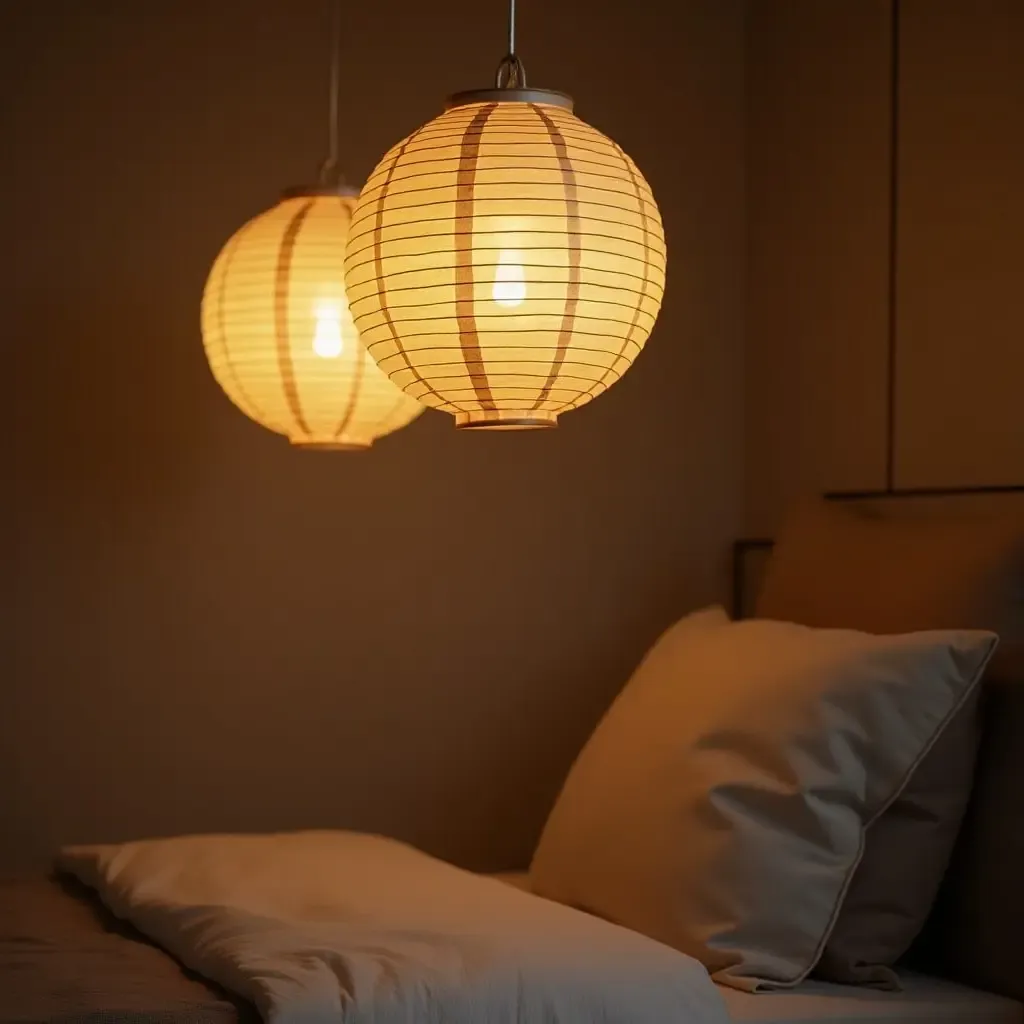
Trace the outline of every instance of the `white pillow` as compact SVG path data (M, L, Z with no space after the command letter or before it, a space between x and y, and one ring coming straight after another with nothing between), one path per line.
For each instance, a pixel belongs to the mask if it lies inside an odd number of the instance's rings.
M718 992L699 963L643 936L444 863L394 840L340 830L260 835L202 835L63 849L57 865L96 890L106 905L192 969L254 1003L263 1021L285 1024L506 1024L519 1021L549 1024L725 1024L729 1017Z
M979 678L998 641L993 633L945 631L883 636L765 621L731 622L720 608L684 617L656 643L581 752L548 819L531 868L531 888L535 893L587 910L666 943L702 961L719 981L744 990L794 985L808 974L820 955L862 851L865 829L890 803Z

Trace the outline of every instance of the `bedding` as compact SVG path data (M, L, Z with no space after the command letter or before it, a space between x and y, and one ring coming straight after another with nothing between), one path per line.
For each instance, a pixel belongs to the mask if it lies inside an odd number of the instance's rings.
M197 977L187 974L171 957L145 940L136 930L104 911L86 888L71 881L38 877L28 879L0 878L0 1024L260 1024L253 1007Z
M172 958L148 942L135 929L104 910L91 890L68 879L0 879L0 1024L258 1024L258 1016L250 1005L219 990L195 976L189 976ZM951 1024L1024 1024L1024 1009L1020 1004L942 981L903 975L903 993L882 993L811 981L787 992L750 995L726 988L720 990L735 1024ZM528 892L528 875L513 872L494 877Z
M600 915L672 946L703 962L717 981L743 989L796 985L815 967L863 849L864 833L897 795L917 764L972 692L996 644L995 634L978 631L923 632L889 637L758 620L731 623L720 608L682 618L656 642L581 751L545 824L529 873L535 893Z
M98 892L105 905L193 969L253 1003L268 1024L399 1024L493 1024L523 1021L568 1024L601 1020L605 1024L728 1024L721 997L700 965L676 951L633 932L441 862L393 840L353 833L324 831L260 836L198 836L63 850L58 865Z
M885 509L818 500L800 505L787 519L771 557L756 608L757 616L828 628L852 628L879 634L950 628L988 629L1000 634L1000 645L985 674L983 710L995 699L1013 715L1013 693L1024 694L1024 515L1009 511L998 517L967 517L910 509ZM966 703L913 774L904 790L868 832L862 857L816 972L830 980L892 987L896 983L893 968L924 926L947 868L969 799L980 725L976 700ZM946 958L949 971L970 963L969 979L1024 996L1012 949L1016 922L1024 911L1024 891L1011 870L992 875L1005 860L1004 836L1013 821L1024 827L1016 781L1022 759L989 756L997 736L987 729L975 808L964 838L963 866L942 904L949 909L940 948L958 953ZM1017 909L1005 913L1008 897Z
M974 990L944 980L900 972L901 991L881 991L818 981L807 981L795 990L751 994L729 989L721 990L734 1024L1023 1024L1024 1007L1010 999Z
M745 993L727 986L721 986L721 992L732 1021L742 1024L915 1024L1024 1024L1024 1006L1014 1000L924 975L900 971L900 991L881 991L819 981L806 981L794 989L755 993ZM492 876L525 891L530 891L528 872L508 872Z

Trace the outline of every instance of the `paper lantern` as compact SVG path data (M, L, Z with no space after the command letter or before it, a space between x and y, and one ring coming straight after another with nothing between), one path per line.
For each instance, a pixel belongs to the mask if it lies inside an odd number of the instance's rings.
M455 95L444 113L389 150L367 181L353 216L346 261L346 283L355 323L373 359L403 390L425 404L453 414L459 427L552 427L562 412L579 408L621 378L645 344L660 309L665 281L666 251L660 215L648 183L620 146L573 115L571 98L548 90L501 87Z
M424 408L394 385L377 367L360 341L346 299L343 278L344 251L356 195L352 190L304 189L287 193L277 205L244 225L225 245L213 265L202 299L203 344L215 378L236 406L262 426L287 436L295 446L327 450L367 448L375 439L406 425Z

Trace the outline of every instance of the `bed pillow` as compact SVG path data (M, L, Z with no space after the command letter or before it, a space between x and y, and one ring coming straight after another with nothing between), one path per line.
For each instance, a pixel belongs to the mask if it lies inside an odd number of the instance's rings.
M727 1024L730 1015L700 964L640 935L448 864L392 839L337 829L258 835L196 835L113 844L64 847L56 866L95 890L105 905L193 971L250 1002L266 1024L685 1024ZM78 1022L209 1022L211 1017L181 1005L177 1012L146 1014L109 1010L73 1019ZM50 971L55 983L64 982L71 954L53 951ZM3 969L18 958L19 940L15 937L0 960ZM62 1014L50 1023L72 1024L72 1017ZM15 1017L3 1012L0 1020L13 1024Z
M724 612L717 608L685 617L660 638L605 716L575 762L545 826L531 869L531 891L588 911L648 935L700 960L718 981L744 990L791 986L802 980L818 961L861 853L865 829L900 791L907 777L969 694L996 645L996 636L983 632L940 632L887 637L764 621L730 623Z
M818 627L852 628L880 634L944 628L978 628L998 632L1003 639L987 673L987 681L1014 676L1024 682L1022 647L1024 635L1024 519L909 518L886 518L857 506L818 501L799 508L786 523L771 558L756 609L758 616ZM970 795L979 730L976 701L968 701L917 769L899 797L869 830L862 859L816 973L829 980L897 989L894 967L924 926L946 870Z

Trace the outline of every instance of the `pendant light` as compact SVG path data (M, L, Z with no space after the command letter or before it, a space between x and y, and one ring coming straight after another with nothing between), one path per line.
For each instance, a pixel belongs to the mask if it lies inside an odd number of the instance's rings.
M515 0L510 0L509 52L498 67L495 87L452 95L445 112L390 149L365 184L353 217L346 260L346 285L355 322L375 362L406 392L427 405L452 413L459 428L553 427L559 415L594 399L622 376L645 344L660 309L665 281L666 250L660 215L649 185L620 146L572 114L573 100L563 93L527 87L525 72L515 50Z
M345 185L339 169L338 113L341 16L340 1L335 5L330 98L329 154L316 186L287 190L277 204L240 228L221 250L207 279L202 306L203 343L214 377L236 406L262 426L287 436L295 446L323 450L366 449L375 439L408 424L424 407L389 381L376 366L359 339L346 297L343 280L344 252L358 192Z

